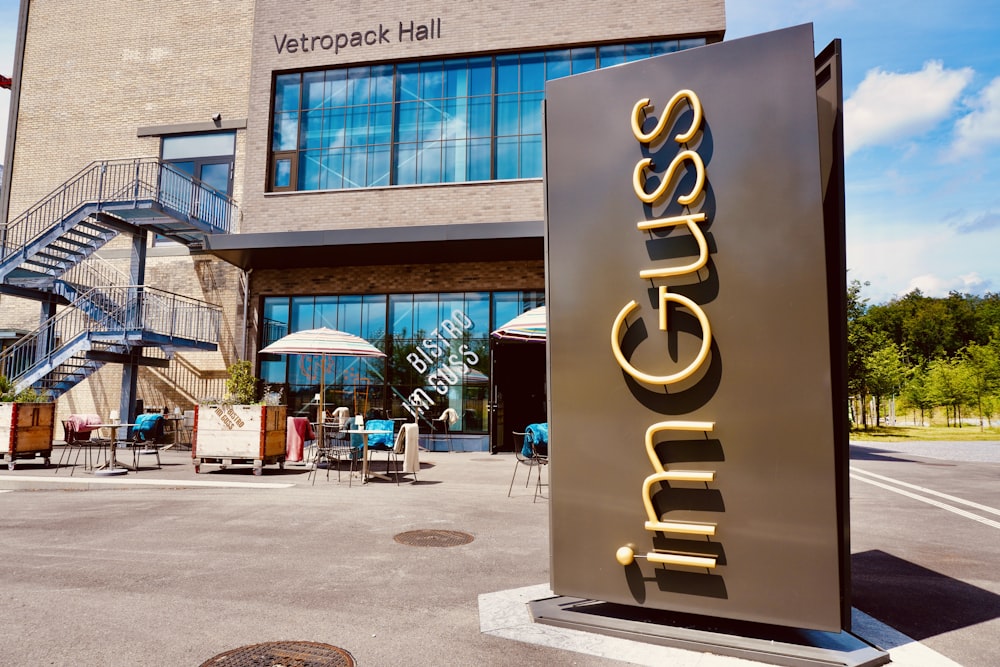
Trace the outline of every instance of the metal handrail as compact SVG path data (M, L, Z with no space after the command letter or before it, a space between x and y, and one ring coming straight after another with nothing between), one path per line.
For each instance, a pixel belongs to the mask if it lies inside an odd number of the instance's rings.
M5 258L19 251L26 253L32 242L60 223L84 205L104 205L116 203L130 203L137 206L139 202L152 200L208 225L216 232L229 233L237 204L229 196L180 171L157 158L136 158L127 160L96 161L80 171L39 202L25 211L8 225L0 258Z
M128 286L131 282L131 278L128 273L121 270L105 259L95 254L70 268L62 277L65 282L85 288L89 288L97 286Z
M127 344L126 335L139 332L203 343L218 343L221 326L221 307L189 297L139 285L95 287L81 295L74 303L85 300L115 304L99 318L93 317L80 308L68 307L42 323L40 327L0 353L0 372L17 386L21 379L50 364L63 346L78 340L82 336L97 333L121 335L123 344Z

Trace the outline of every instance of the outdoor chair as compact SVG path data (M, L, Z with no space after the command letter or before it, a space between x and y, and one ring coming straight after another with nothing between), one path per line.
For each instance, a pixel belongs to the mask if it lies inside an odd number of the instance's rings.
M548 429L547 424L532 424L526 429L525 442L528 447L531 458L537 467L536 485L533 502L536 502L538 497L546 498L542 493L542 486L548 486L541 481L542 473L542 469L548 465Z
M160 447L166 442L165 425L161 413L145 413L137 416L130 443L133 454L133 468L138 472L140 456L145 455L153 455L156 459L156 467L161 468L161 462L159 454Z
M185 410L183 413L183 419L178 426L179 430L177 441L179 446L186 447L190 449L192 445L194 426L195 414L195 410Z
M537 471L537 477L533 503L539 496L544 497L541 492L541 467L548 465L547 434L547 427L545 431L545 448L544 452L539 446L541 433L536 433L542 425L532 424L523 432L512 432L515 446L514 452L516 460L511 482L508 492L508 497L510 497L519 466L524 465L528 467L528 475L525 485L526 489L530 483L531 474L533 469Z
M93 438L94 430L77 430L77 424L72 420L63 420L62 425L66 444L61 453L56 468L56 475L64 460L69 464L71 456L73 458L70 475L73 475L81 454L84 454L84 469L88 470L94 468L94 462L92 458L93 450L97 448L99 456L101 450L107 451L108 441L99 437Z
M417 473L420 467L419 460L419 426L415 423L404 423L401 427L396 437L393 449L397 457L402 454L404 462L403 469L403 474L413 474L413 481L417 482Z
M336 418L322 423L320 430L320 436L317 440L316 449L309 474L313 479L312 483L314 486L318 469L321 464L326 464L327 480L329 482L329 472L332 465L337 465L338 481L340 483L340 462L346 460L350 462L349 479L349 486L351 486L354 473L354 466L360 455L357 450L353 448L348 434L344 432L349 423Z
M518 432L514 431L512 434L514 441L515 464L511 482L508 491L508 497L510 497L512 492L513 484L520 466L524 465L528 467L528 476L525 485L526 489L530 481L532 468L536 463L530 455L525 456L523 451L524 447L525 432Z
M385 433L372 433L368 437L369 466L372 452L386 452L386 473L388 474L390 460L393 464L393 473L398 486L399 482L398 457L395 450L393 434L395 423L392 419L371 419L366 422L365 426L367 430L385 431Z
M433 420L436 432L442 433L446 442L449 452L453 451L451 436L449 427L458 421L458 414L456 410L449 407L443 411L441 415L437 419Z

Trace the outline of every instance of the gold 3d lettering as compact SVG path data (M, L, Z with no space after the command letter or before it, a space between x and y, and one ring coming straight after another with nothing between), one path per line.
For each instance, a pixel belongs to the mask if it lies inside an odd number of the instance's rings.
M699 99L693 91L685 89L677 92L667 104L664 111L654 129L650 133L645 133L640 129L648 108L651 112L654 108L649 98L640 99L634 106L631 116L631 125L634 137L642 143L649 144L655 142L665 130L669 119L685 99L693 112L693 118L691 124L686 132L677 134L674 139L678 143L687 143L695 136L700 127L702 120L702 107Z
M670 420L654 423L645 431L645 448L654 472L643 480L642 497L647 519L644 524L644 530L658 533L710 537L716 535L716 523L666 520L657 513L652 500L654 487L673 482L711 483L715 481L715 470L667 470L656 452L655 436L660 432L693 431L714 431L715 422ZM691 377L704 365L710 353L712 336L710 323L703 309L689 297L670 292L666 285L658 287L659 330L668 331L668 310L671 304L682 306L694 314L700 324L702 344L695 358L682 370L667 374L646 373L633 366L621 350L622 331L629 316L640 307L634 300L626 304L615 318L611 332L611 348L617 363L632 378L648 385L671 385ZM694 170L695 182L689 193L676 195L675 201L685 207L697 203L704 189L706 178L704 162L697 151L685 148L674 157L653 192L646 191L646 173L656 167L651 158L640 159L633 171L633 188L637 197L645 204L659 203L670 190L682 168ZM692 120L687 130L674 135L674 142L685 145L697 136L703 116L700 100L692 90L681 90L671 98L653 129L648 133L642 131L644 116L652 107L648 98L641 99L634 105L630 119L633 134L640 143L649 144L659 141L682 104L686 104L692 111ZM686 265L644 269L639 272L640 279L649 280L679 276L696 273L707 265L709 250L708 242L698 223L705 222L707 214L687 212L681 215L637 222L638 232L684 225L697 243L699 257ZM659 564L712 568L716 567L716 555L659 550L637 556L634 544L619 547L615 558L621 565L630 565L638 556Z

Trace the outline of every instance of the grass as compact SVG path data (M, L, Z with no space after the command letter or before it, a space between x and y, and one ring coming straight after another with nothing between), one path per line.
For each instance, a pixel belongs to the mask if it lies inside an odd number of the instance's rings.
M856 441L902 442L907 440L920 441L1000 441L1000 431L994 419L993 427L982 428L978 425L965 424L961 428L953 426L949 427L942 424L932 424L928 426L912 426L903 425L874 427L870 425L867 430L860 427L850 429L850 439Z

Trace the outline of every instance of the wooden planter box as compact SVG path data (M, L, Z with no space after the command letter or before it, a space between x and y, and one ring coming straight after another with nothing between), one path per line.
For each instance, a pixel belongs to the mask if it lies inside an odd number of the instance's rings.
M55 403L30 403L0 402L0 449L9 470L14 470L18 459L34 459L39 455L43 458L45 467L49 466L52 452L55 412Z
M229 465L253 463L253 475L262 475L262 465L277 463L282 469L285 461L286 443L286 406L242 405L196 405L192 443L192 457L196 473L200 473L202 464L208 463L217 464L224 468Z

